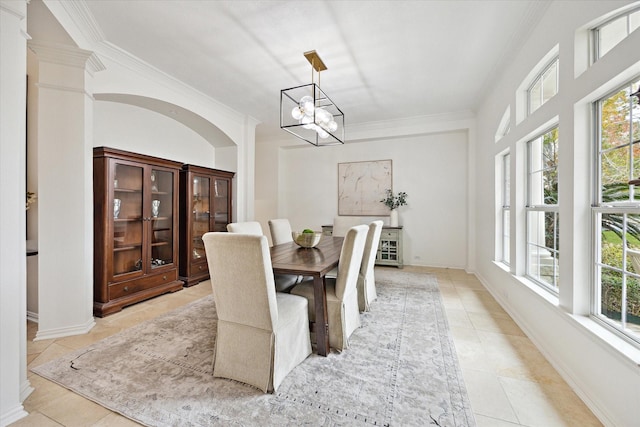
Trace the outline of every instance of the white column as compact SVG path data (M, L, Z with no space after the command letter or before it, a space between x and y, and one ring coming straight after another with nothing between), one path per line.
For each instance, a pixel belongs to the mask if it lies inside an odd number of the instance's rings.
M68 46L34 41L29 42L29 48L34 52L38 62L36 88L37 108L36 127L38 170L38 304L39 329L35 339L39 340L86 333L95 325L92 310L93 302L93 196L92 149L93 99L90 85L93 78L93 72L103 68L99 61L88 51Z
M0 49L2 56L0 63L0 109L2 126L0 126L0 193L2 201L0 205L0 298L0 426L5 426L27 415L21 403L32 390L26 375L26 285L25 192L26 96L26 2L0 0Z
M238 163L237 167L235 191L236 191L236 205L234 206L235 214L234 221L246 221L255 219L255 128L259 122L248 116L245 121L243 139L242 143L237 146L238 153L237 158Z

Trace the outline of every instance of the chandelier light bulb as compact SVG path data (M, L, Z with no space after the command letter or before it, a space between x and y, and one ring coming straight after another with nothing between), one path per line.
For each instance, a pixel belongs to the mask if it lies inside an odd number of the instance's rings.
M319 127L316 130L318 134L319 137L323 139L326 139L329 135L325 130Z
M305 115L301 120L300 122L303 126L303 128L308 129L314 129L315 125L313 122L313 118L311 116L307 116Z
M302 110L299 106L297 106L293 108L291 114L294 119L299 120L304 116L304 114Z
M331 114L326 111L325 109L321 108L317 108L315 113L316 115L316 123L321 124L325 124L329 122Z
M334 132L336 131L338 127L337 123L333 120L331 120L327 125L329 132Z
M302 97L299 103L299 105L304 114L308 116L313 116L314 111L315 109L314 102L312 97L307 95L307 96Z

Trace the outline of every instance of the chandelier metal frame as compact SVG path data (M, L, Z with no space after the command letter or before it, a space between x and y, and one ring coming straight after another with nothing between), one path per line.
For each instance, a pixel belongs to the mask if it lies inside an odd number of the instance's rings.
M320 89L320 72L328 69L315 50L303 53L312 66L312 83L281 90L280 103L280 127L295 136L315 146L326 146L344 144L344 112ZM314 81L314 69L318 77L318 85Z

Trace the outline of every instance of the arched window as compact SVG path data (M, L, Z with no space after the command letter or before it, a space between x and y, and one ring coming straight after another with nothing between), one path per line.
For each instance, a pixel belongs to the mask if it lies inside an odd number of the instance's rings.
M630 34L632 32L640 27L640 7L637 7L618 15L613 18L608 20L601 25L593 29L594 49L594 57L596 61L603 56Z

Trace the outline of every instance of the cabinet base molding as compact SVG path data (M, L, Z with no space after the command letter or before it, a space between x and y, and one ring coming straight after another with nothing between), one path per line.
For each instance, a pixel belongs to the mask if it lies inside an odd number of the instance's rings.
M162 294L174 292L181 290L184 287L182 281L177 280L158 286L140 291L130 295L111 300L105 303L95 302L93 308L94 316L103 317L120 311L125 307L136 303Z
M189 287L210 279L210 275L207 270L204 274L199 275L185 276L179 276L179 281L180 279L183 283L184 287Z

